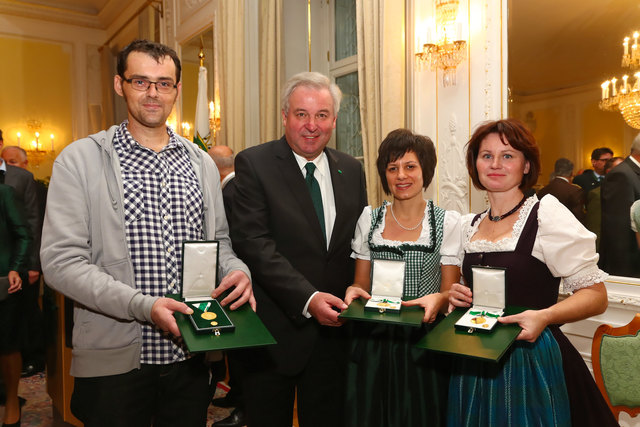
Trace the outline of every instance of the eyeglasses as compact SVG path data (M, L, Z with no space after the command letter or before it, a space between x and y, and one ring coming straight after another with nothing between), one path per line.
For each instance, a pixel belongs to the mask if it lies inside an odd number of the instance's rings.
M145 78L128 78L130 79L123 78L123 80L131 85L134 90L141 91L147 91L152 83L154 84L157 92L165 94L170 93L178 86L171 80L167 80L151 81Z

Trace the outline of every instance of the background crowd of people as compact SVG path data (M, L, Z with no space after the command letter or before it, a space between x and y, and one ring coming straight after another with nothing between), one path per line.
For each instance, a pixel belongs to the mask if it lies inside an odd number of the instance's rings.
M574 165L569 159L561 158L556 161L550 183L538 191L538 196L542 197L547 194L552 194L576 216L586 227L597 236L596 247L600 255L599 266L608 273L621 276L640 277L640 251L635 233L636 227L632 220L631 205L640 198L640 134L632 142L630 153L626 158L615 156L611 149L604 147L594 149L591 155L592 169L587 169L574 176Z

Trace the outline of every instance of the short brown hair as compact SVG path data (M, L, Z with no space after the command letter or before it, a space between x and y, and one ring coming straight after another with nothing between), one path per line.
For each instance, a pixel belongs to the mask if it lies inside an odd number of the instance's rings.
M469 174L475 187L480 190L486 190L479 180L476 164L481 143L488 135L493 133L497 134L505 145L509 144L516 150L522 152L526 160L530 164L529 172L524 175L519 187L523 191L531 188L536 184L540 170L540 156L538 147L532 134L525 124L519 120L511 118L501 120L485 122L478 127L473 134L467 145L466 163Z
M396 161L406 153L410 151L415 153L417 157L422 170L423 184L423 188L427 188L433 178L437 161L436 152L432 140L428 137L416 134L407 129L397 129L390 132L382 142L378 151L377 168L383 189L388 196L390 191L386 177L386 169L389 163Z
M181 63L175 51L169 47L165 45L147 40L141 39L136 39L119 52L117 58L117 74L123 78L125 78L124 74L126 70L128 57L131 52L139 52L144 53L153 58L156 62L160 62L164 57L169 56L174 63L176 75L176 84L180 82L181 74Z

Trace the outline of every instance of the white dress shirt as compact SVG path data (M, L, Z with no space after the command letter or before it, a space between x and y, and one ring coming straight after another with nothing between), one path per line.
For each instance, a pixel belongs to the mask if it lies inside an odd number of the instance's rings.
M323 152L311 162L316 166L314 176L318 182L321 192L324 216L326 236L326 244L328 249L336 215L335 201L330 173L327 155ZM302 175L306 178L306 171L305 166L309 161L293 151L293 153L301 171ZM305 305L302 314L309 319L312 315L307 311L311 299L319 292L317 291L310 296Z
M321 191L323 208L326 234L326 244L328 248L335 220L336 214L335 201L328 162L327 155L323 152L312 161L316 167L314 176L318 182ZM306 178L306 171L305 166L309 161L294 152L294 156L299 166L304 177Z

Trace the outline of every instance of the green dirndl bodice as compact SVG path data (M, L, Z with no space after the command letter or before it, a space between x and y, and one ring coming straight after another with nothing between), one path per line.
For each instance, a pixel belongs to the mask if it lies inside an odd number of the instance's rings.
M419 327L414 327L361 322L351 322L351 351L347 374L347 403L345 409L347 419L346 426L436 426L445 424L446 405L449 377L446 358L415 348L414 344L434 326L426 323ZM372 211L372 225L368 237L371 259L396 259L405 261L404 301L440 291L440 247L442 242L445 211L428 200L425 224L430 228L428 242L389 242L374 238L374 233L381 229L388 202Z

